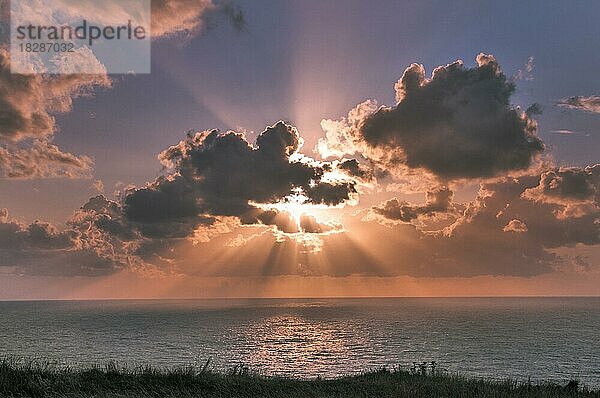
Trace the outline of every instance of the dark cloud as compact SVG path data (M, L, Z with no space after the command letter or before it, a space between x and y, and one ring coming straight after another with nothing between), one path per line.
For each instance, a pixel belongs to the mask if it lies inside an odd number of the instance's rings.
M600 164L583 168L577 167L564 167L548 170L541 174L540 180L537 186L526 190L523 194L523 198L540 203L553 204L557 205L561 208L556 210L557 216L562 219L567 219L573 217L580 217L592 214L597 213L600 202Z
M536 136L537 124L526 113L510 105L510 99L515 89L514 84L506 79L494 57L490 55L480 54L477 58L477 67L465 68L461 60L434 70L431 78L427 80L423 65L411 64L396 85L397 105L392 107L383 107L371 112L372 106L366 103L360 105L360 110L353 110L345 122L337 126L327 123L328 137L337 146L348 145L355 152L358 145L363 155L385 165L388 169L402 166L424 169L444 180L467 178L481 178L497 176L511 171L527 169L537 155L545 149L542 141ZM337 137L330 131L338 129Z
M533 175L531 170L516 178L498 178L512 171L527 169L544 147L536 134L536 122L529 118L540 111L535 104L524 113L509 104L514 89L492 56L481 54L475 68L465 68L460 61L437 69L428 80L421 65L411 64L397 85L397 106L377 108L370 102L361 104L343 122L326 122L337 150L348 144L352 147L347 153L360 152L372 168L351 160L317 161L301 154L302 139L294 127L281 121L267 128L251 144L242 133L213 130L191 134L159 155L165 174L142 187L129 189L120 201L111 201L101 195L92 198L73 215L62 231L42 221L26 225L10 220L6 210L0 210L0 266L13 267L17 273L60 275L103 275L120 270L147 266L187 274L234 275L408 275L417 276L534 275L555 271L565 261L554 249L600 244L598 186L600 165L583 168L555 168ZM8 81L15 86L0 92L0 101L5 101L5 114L0 113L0 167L7 177L75 176L92 160L64 153L48 142L54 131L53 113L70 109L72 98L89 85L87 81L37 80ZM283 210L294 195L302 197L305 203L322 207L342 205L357 196L357 184L374 179L374 170L380 173L393 169L408 173L429 173L424 204L419 204L393 199L349 218L344 226L324 224L311 215L293 215ZM468 203L454 203L453 192L447 187L431 188L431 181L498 176L482 184L477 199ZM444 224L434 230L421 227L422 221L431 219ZM174 31L198 28L173 21ZM21 83L25 100L11 94ZM382 217L400 222L381 222Z
M138 234L127 222L124 217L122 207L119 203L109 200L104 195L99 195L89 199L87 203L82 206L80 210L76 212L69 222L69 227L74 230L79 231L87 231L94 230L102 234L107 234L122 241L132 241L138 238Z
M541 174L539 185L537 187L529 189L524 193L524 197L536 201L561 204L567 204L577 202L591 202L597 205L600 201L600 163L586 168L574 167L563 167L547 171Z
M135 190L126 195L124 202L125 214L128 221L138 224L146 235L158 237L184 237L189 235L199 222L201 211L196 192L181 176L171 178L160 177L153 183L143 188Z
M291 234L300 232L301 231L294 218L289 213L276 210L271 210L269 209L265 210L254 207L240 215L240 220L243 225L253 225L258 224L274 226L280 231Z
M355 186L355 182L349 181L325 182L322 181L316 184L305 186L304 191L308 198L310 203L317 204L323 204L329 206L334 206L347 201L351 199L352 195L357 193Z
M256 140L256 146L251 145L242 134L233 132L222 133L217 130L191 134L185 140L161 153L160 160L172 171L168 177L162 177L146 187L132 191L124 199L127 220L143 224L162 223L174 221L187 223L193 229L200 216L228 216L239 217L246 224L257 222L264 224L280 226L285 232L291 229L283 215L275 215L270 211L259 209L255 204L278 203L299 189L306 197L308 203L331 205L337 205L350 199L356 192L354 181L322 181L325 173L332 170L333 165L298 156L301 138L295 128L283 122L278 122L261 133Z
M15 221L9 220L7 210L3 209L0 221L0 247L3 251L8 250L22 249L31 250L40 250L63 249L68 248L70 244L69 236L67 233L58 231L51 225L47 223L37 221L29 225L23 225Z
M600 113L600 96L572 96L574 97L564 98L562 99L556 104L561 107L594 113Z
M72 215L63 231L58 231L51 225L39 222L26 226L8 220L8 212L0 211L0 247L10 248L11 256L5 255L2 266L18 266L21 272L52 273L52 267L41 268L47 251L53 250L51 257L64 259L75 258L80 266L55 271L74 275L103 274L126 268L137 268L149 261L158 268L173 266L168 260L169 249L190 241L207 241L230 227L249 226L274 226L277 234L324 234L340 227L322 223L306 214L297 219L287 212L277 209L277 205L284 205L295 195L301 195L307 203L315 205L339 205L352 198L356 192L354 179L324 180L325 175L333 170L336 165L326 162L319 162L299 154L301 139L295 127L279 121L258 136L255 145L250 144L241 133L230 132L222 133L216 130L190 134L186 139L162 152L159 157L166 168L166 174L140 188L130 188L119 202L111 201L100 195L92 198Z
M54 119L49 115L48 110L49 105L46 101L42 78L36 75L16 75L11 73L9 53L6 49L0 49L0 138L5 141L9 140L14 141L24 137L43 137L52 134L54 127Z
M161 247L156 255L179 264L179 272L186 274L231 276L318 275L343 276L360 274L381 276L406 275L417 277L469 277L481 275L516 276L531 276L559 271L573 262L573 257L560 255L561 249L584 245L600 245L598 222L600 210L596 205L586 215L558 217L566 205L529 200L523 193L540 185L541 175L536 174L484 183L474 201L464 204L453 203L451 191L445 187L431 191L422 205L404 204L409 216L395 217L406 222L382 223L381 219L365 216L369 213L364 211L354 216L345 216L343 229L330 234L313 223L317 222L311 217L302 218L301 225L305 231L320 233L317 252L305 249L311 242L303 242L289 237L282 239L272 234L258 234L252 228L246 232L237 230L194 246L189 241L174 250L172 246ZM417 213L416 217L430 217L446 212L451 208L454 216L446 219L446 226L435 231L426 231L409 221ZM241 244L225 244L233 238ZM589 265L585 269L592 269L595 265Z
M541 105L537 103L534 103L527 108L525 112L528 117L537 116L535 115L540 115L543 113L543 109Z
M94 239L97 243L96 248L86 242L86 236L91 236L97 230L81 228L84 224L80 224L78 229L71 221L69 226L62 231L47 223L38 221L27 225L9 219L8 213L5 209L0 212L0 267L13 267L14 273L23 274L59 276L69 276L80 275L91 276L106 275L126 266L117 262L113 251L109 253L110 239L101 239L97 235Z
M504 226L517 219L526 226L527 230L522 239L526 239L546 249L567 246L572 246L576 244L595 245L600 243L600 232L597 221L600 216L600 207L597 203L591 206L588 213L575 216L559 217L568 204L562 203L554 203L530 200L526 193L536 189L544 179L544 174L524 177L515 180L509 179L491 184L484 184L475 205L465 212L465 217L457 224L457 228L465 230L481 225L493 226L492 230L496 230L496 225Z
M374 212L388 219L406 222L410 222L420 216L431 216L441 212L452 212L454 207L452 202L453 196L453 192L446 187L441 188L437 188L426 193L426 201L423 205L414 204L394 198L387 201L381 205L372 208Z
M565 207L559 204L535 202L523 197L524 192L537 186L541 177L537 175L483 184L476 200L468 204L461 217L446 228L435 234L420 233L417 227L410 224L398 224L387 229L368 224L374 252L381 252L384 263L396 258L397 264L387 262L387 267L394 267L397 273L418 276L450 276L505 275L525 276L551 272L570 260L557 254L554 249L578 245L600 245L600 231L598 224L600 209L597 205L588 214L563 218L557 217Z
M371 167L365 166L359 163L358 159L347 159L340 162L337 166L338 168L349 175L357 178L363 181L372 181L374 178L374 172Z
M302 215L300 219L300 226L302 231L306 233L310 233L319 234L325 233L341 228L341 226L329 225L319 222L314 216L308 215Z
M479 275L500 275L529 276L558 271L574 261L571 257L561 257L560 249L584 245L600 245L600 208L597 202L588 203L598 192L582 194L580 189L561 189L544 174L507 178L483 184L475 200L466 204L455 204L448 188L431 189L422 205L390 201L378 209L379 214L404 222L383 223L365 216L367 212L345 218L344 227L324 224L309 215L300 216L299 222L284 211L254 207L235 218L237 222L206 238L198 238L199 221L189 221L192 215L183 212L172 218L161 218L144 223L127 218L121 204L99 196L93 198L74 214L63 232L40 222L26 226L10 221L6 211L0 211L0 265L17 267L17 272L70 275L100 275L126 268L152 267L182 274L227 276L318 275L343 276L356 274L385 276L404 275L419 277L467 277ZM545 187L548 182L559 192L552 195L587 201L586 211L579 214L564 213L571 202L531 200L526 193ZM144 228L152 226L161 231L172 223L189 222L196 228L192 237L185 234L148 234ZM452 213L445 226L434 231L426 231L413 221L448 213ZM596 166L571 171L565 175L581 174L592 176ZM276 226L279 233L266 233L263 225ZM215 216L206 228L219 224L221 217ZM294 237L304 231L304 240ZM227 244L235 237L238 244Z

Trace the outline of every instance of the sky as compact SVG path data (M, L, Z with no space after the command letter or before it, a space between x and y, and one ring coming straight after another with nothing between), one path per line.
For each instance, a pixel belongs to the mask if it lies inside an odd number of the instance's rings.
M0 299L170 297L600 295L600 206L599 202L600 84L594 73L600 64L598 2L362 1L244 1L213 3L209 1L153 0L152 72L147 75L108 75L45 79L10 75L6 51L0 53L0 210L0 276Z

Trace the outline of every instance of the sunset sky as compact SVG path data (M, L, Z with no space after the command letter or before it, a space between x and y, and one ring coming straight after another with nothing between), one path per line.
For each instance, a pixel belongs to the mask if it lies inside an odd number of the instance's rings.
M114 75L51 77L10 75L8 52L0 47L0 299L53 298L202 297L600 295L600 82L596 76L600 60L599 2L558 2L400 1L241 1L211 4L209 0L181 2L178 8L168 7L175 0L153 0L152 74L145 75Z

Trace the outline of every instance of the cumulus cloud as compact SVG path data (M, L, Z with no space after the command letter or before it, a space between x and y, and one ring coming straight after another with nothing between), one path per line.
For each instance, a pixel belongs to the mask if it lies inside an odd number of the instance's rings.
M523 233L528 231L527 225L520 220L516 219L514 219L510 221L509 222L503 229L504 232L508 232Z
M362 145L357 133L364 119L378 110L377 102L373 100L367 100L357 105L355 108L351 109L346 117L340 120L325 119L321 121L321 127L325 133L325 138L319 139L317 146L317 150L324 158L335 157L341 157L346 154L365 153L366 156L376 158L375 154L372 154L370 148Z
M564 167L548 170L541 174L539 185L524 192L523 198L538 202L554 204L562 206L562 210L556 214L562 218L573 216L577 217L596 212L600 202L600 163L586 168L574 167Z
M424 66L417 64L411 64L396 85L397 104L392 107L381 107L375 111L373 102L365 102L350 112L349 117L340 122L324 121L327 136L332 142L332 150L342 150L352 153L359 151L389 168L404 166L423 169L432 173L442 180L494 177L511 171L524 170L530 167L535 157L543 151L544 145L537 135L537 123L524 112L509 103L515 87L502 72L498 63L492 55L479 54L477 58L477 67L465 68L462 61L435 68L430 79L426 78ZM324 140L321 144L322 153L327 151L327 144Z
M294 127L283 122L279 122L269 127L257 137L255 146L249 143L241 133L231 132L207 131L191 134L186 139L162 152L159 157L162 163L171 170L170 176L160 178L147 186L130 192L124 199L126 217L132 222L156 225L178 223L184 236L200 222L219 216L236 216L245 224L261 223L267 225L275 225L285 232L297 232L296 224L286 215L278 211L261 209L256 204L275 203L281 201L299 189L311 204L337 205L346 202L356 193L354 181L323 181L325 173L332 170L332 164L300 156L298 152L301 144L300 136Z
M563 167L546 171L541 174L539 185L535 188L529 189L524 193L524 197L536 201L561 204L565 203L582 202L595 202L597 205L600 200L600 163L592 166L588 166L584 168L578 167Z
M560 255L560 249L587 246L597 246L600 242L600 207L597 202L588 204L585 212L565 214L566 202L555 200L531 200L526 193L539 190L540 184L545 187L547 179L543 173L526 175L516 178L504 178L482 184L475 201L454 205L459 212L459 216L446 219L447 225L437 231L424 231L419 224L414 222L419 216L419 210L427 211L427 204L417 205L394 200L378 207L378 213L403 222L387 223L371 217L360 217L360 224L355 220L345 221L345 228L368 237L368 252L375 255L373 269L363 271L384 275L394 274L437 277L488 275L504 275L529 276L561 270L572 261L571 257ZM576 200L587 200L597 194L598 190L594 187L595 192L583 196L577 188ZM327 254L332 248L333 242L325 240L322 251ZM582 168L578 172L590 175L590 168ZM561 196L574 196L572 192Z
M111 241L104 240L96 247L81 242L85 235L92 233L92 229L77 228L71 222L68 227L61 231L48 223L38 221L26 225L10 219L7 210L5 209L0 212L0 267L11 267L14 273L23 274L61 276L69 276L78 275L95 276L108 274L126 266L115 261L114 253L108 253L106 243Z
M427 195L424 205L405 203L398 206L378 206L382 212L402 222L382 223L376 219L364 217L364 212L344 218L344 230L337 233L320 235L318 253L301 247L299 242L269 234L255 235L255 231L247 231L252 237L252 244L231 247L227 245L227 255L217 255L224 244L234 238L241 242L237 232L192 247L189 243L171 253L164 247L158 252L161 257L167 256L179 265L180 272L201 275L217 274L222 275L319 275L342 276L356 274L386 276L395 275L408 275L418 277L466 277L480 275L530 276L559 271L571 263L572 257L561 255L559 250L583 245L594 246L600 244L600 231L598 224L600 209L596 203L586 214L562 218L556 217L565 207L564 203L531 200L523 193L537 188L544 179L542 174L526 174L517 178L503 178L483 183L475 200L462 204L453 202L451 190L440 187ZM422 217L432 217L447 212L450 207L454 216L445 219L446 226L434 231L424 231L415 221ZM200 260L192 253L203 253L207 260ZM308 217L301 224L309 225ZM313 232L324 232L316 228Z
M13 249L56 249L67 248L69 245L69 239L68 234L59 232L50 224L38 221L26 226L9 219L7 210L3 209L2 217L0 226L1 230L0 239L0 245L4 250Z
M515 179L507 178L497 182L483 184L477 198L468 204L461 217L437 234L422 234L416 227L409 224L399 224L386 231L376 227L379 231L375 239L375 251L384 251L386 258L407 258L395 267L398 273L419 276L525 275L533 275L555 271L570 260L556 254L555 249L579 245L600 245L600 230L598 226L600 211L598 206L585 215L560 219L556 217L557 212L562 211L562 205L552 203L534 202L523 197L523 192L539 185L540 175L531 175ZM401 233L405 236L396 238L399 242L395 248L390 240L392 235ZM392 247L385 248L377 242L386 239Z
M89 93L95 87L101 86L106 87L110 85L110 77L103 75L65 75L61 76L21 75L11 74L9 55L6 49L0 48L0 178L41 178L52 177L85 178L89 177L93 163L89 157L76 155L62 151L50 142L56 130L55 120L53 114L71 111L73 98Z
M432 216L438 213L452 211L454 207L452 202L453 196L453 192L446 187L432 189L426 193L426 202L423 204L414 204L394 198L387 201L379 206L375 206L371 209L376 213L388 219L404 222L409 222L421 216Z
M261 133L253 145L240 133L213 130L189 134L186 139L162 152L159 157L166 169L164 175L140 188L129 187L118 201L111 201L100 195L92 198L72 215L63 231L58 231L47 224L38 223L26 226L10 221L4 209L0 215L6 233L3 239L6 247L11 247L11 254L2 265L22 265L28 272L39 268L39 262L50 248L48 242L60 242L62 246L53 254L67 261L70 255L84 268L72 267L65 272L73 274L111 272L124 268L137 269L149 264L158 268L172 265L164 251L185 243L198 244L209 241L218 235L243 226L268 226L274 228L272 235L286 240L285 234L325 234L342 229L339 225L321 222L309 215L293 215L279 208L300 195L307 204L324 207L342 205L354 197L356 181L350 177L324 180L325 176L337 167L339 163L321 162L299 154L302 141L296 128L283 122L278 122ZM304 238L307 247L316 248L320 243L319 238ZM14 240L33 243L23 246L11 245Z
M290 239L281 239L271 234L258 234L252 229L240 234L253 238L250 243L239 246L224 246L233 238L241 242L238 230L194 246L189 243L172 251L165 247L158 251L159 257L167 257L178 265L182 274L231 276L316 275L343 276L360 274L381 276L406 275L417 277L468 277L480 275L517 276L531 276L560 271L573 262L573 257L560 254L561 249L600 244L598 221L600 210L582 217L556 218L555 213L561 205L531 201L523 197L523 192L538 185L541 177L537 174L499 180L482 184L476 199L467 203L457 218L449 219L447 227L435 232L423 232L418 226L408 222L386 223L364 217L366 210L356 215L347 215L344 220L344 230L334 234L319 235L318 253L306 249L300 242Z
M342 276L354 274L386 276L399 275L438 277L460 277L480 275L505 275L528 276L557 271L571 263L573 258L560 256L560 248L600 244L600 207L593 203L586 214L561 218L556 215L564 210L565 204L554 201L531 200L524 193L539 188L543 176L539 174L503 179L482 184L476 199L465 204L454 204L449 189L440 188L427 195L424 205L404 204L406 211L386 214L404 222L382 224L376 220L366 220L361 213L346 216L343 226L326 226L310 216L301 216L299 224L288 214L282 211L254 208L238 217L228 226L220 225L214 235L194 222L196 230L186 238L184 233L163 233L166 225L190 222L191 213L183 212L150 221L138 222L128 217L121 204L99 196L92 198L74 214L63 232L43 223L37 223L27 226L10 221L6 210L0 211L2 266L17 266L17 272L96 275L146 265L159 269L176 267L176 273L199 275L321 275ZM454 207L455 216L446 220L448 225L434 232L424 232L414 221ZM214 220L205 226L210 228L229 219L213 215ZM277 226L279 233L266 233L262 225ZM304 241L286 237L303 231ZM381 206L382 212L402 206ZM148 227L155 228L162 233L148 233ZM53 267L42 267L48 257ZM57 263L58 259L69 264L66 268ZM576 194L577 201L588 197Z
M600 113L600 96L594 96L575 96L562 99L556 104L561 107L594 113Z
M73 98L86 94L95 86L110 86L110 79L104 75L67 75L61 76L27 75L12 74L10 70L10 56L6 48L0 48L0 140L13 142L28 138L43 138L52 135L55 131L55 121L52 113L67 112L71 110Z
M373 169L362 164L356 159L345 159L337 164L337 168L351 176L356 178L361 181L368 182L372 181L375 178Z
M0 210L0 266L11 267L18 273L81 275L102 275L119 270L151 266L184 274L221 275L408 275L417 276L534 275L555 271L574 259L561 257L557 251L575 246L600 244L599 166L550 168L535 172L529 167L544 146L536 135L535 109L523 113L508 102L514 90L492 56L480 55L475 68L466 68L459 62L437 68L428 80L422 65L411 65L396 86L398 105L378 108L372 100L359 105L342 121L322 121L327 138L318 144L323 156L338 158L322 162L301 154L302 140L296 128L282 121L266 128L252 143L240 132L211 130L191 133L159 155L164 175L141 187L128 187L117 202L100 195L92 198L71 217L62 231L42 221L25 225L10 219L7 210ZM308 205L325 208L340 207L357 199L357 186L389 171L399 182L403 177L423 183L410 192L426 192L424 203L410 203L396 198L344 218L344 225L320 222L315 216L286 212L299 196ZM0 168L11 171L11 177L52 175L49 169L27 169L27 154L17 151L23 141L39 146L40 163L57 163L52 169L63 176L87 168L77 162L85 158L61 152L46 139L52 133L40 136L15 128L4 139L13 152L0 152ZM485 178L474 201L456 204L449 179ZM66 89L43 107L50 118L53 112L70 109L74 86L64 82ZM362 161L342 158L346 154L356 154ZM423 222L437 223L435 230L423 227ZM19 112L34 121L38 118L19 108ZM526 169L516 176L506 177L513 171ZM396 187L406 194L406 183ZM73 169L64 170L65 164L73 164ZM11 165L2 159L11 156Z
M71 153L61 151L57 146L43 140L36 140L27 147L23 148L16 145L8 145L4 147L0 146L0 178L20 178L24 179L33 178L90 178L93 167L93 163L92 159L86 156L78 156Z
M89 178L93 164L89 157L64 152L51 142L57 129L54 115L69 112L75 98L89 94L99 87L110 87L111 80L106 73L96 74L80 74L58 75L32 74L24 75L10 73L10 56L7 43L1 43L0 48L0 178ZM29 13L33 18L39 13L48 12L42 6ZM8 15L2 15L0 18L5 19Z
M475 203L467 209L462 219L451 228L452 233L457 232L457 228L465 230L472 229L478 226L505 226L516 220L525 225L527 229L524 239L528 239L544 248L553 248L578 244L595 245L600 243L600 231L597 220L600 216L600 206L596 203L591 205L587 213L576 216L572 215L564 218L558 218L557 215L564 211L566 204L555 201L534 201L529 198L532 191L536 192L545 179L544 174L538 175L532 175L514 179L506 179L494 183L484 184ZM518 223L512 223L514 227Z

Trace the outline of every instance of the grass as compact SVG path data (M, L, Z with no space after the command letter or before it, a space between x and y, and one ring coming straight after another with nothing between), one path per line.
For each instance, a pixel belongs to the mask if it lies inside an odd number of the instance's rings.
M501 382L444 374L420 374L399 369L389 370L384 369L335 379L318 379L306 380L260 376L250 372L244 367L237 367L225 373L213 372L208 366L161 369L146 367L121 367L111 364L83 369L65 368L37 361L1 360L0 365L0 397L42 397L46 398L89 397L158 397L162 398L177 397L275 397L279 398L326 397L350 398L355 397L513 397L600 397L600 391L591 391L584 388L569 388L551 383L535 384L512 381Z

